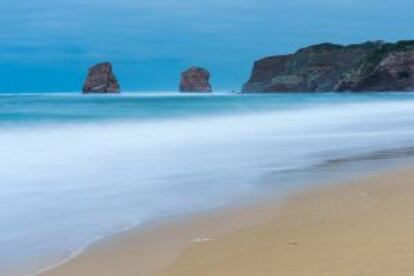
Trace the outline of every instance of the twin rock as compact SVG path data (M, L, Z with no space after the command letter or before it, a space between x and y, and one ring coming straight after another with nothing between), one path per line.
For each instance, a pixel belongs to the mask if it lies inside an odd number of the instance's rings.
M330 43L325 43L303 48L292 54L267 57L255 62L249 80L243 85L242 92L248 93L297 92L363 92L376 91L380 92L395 91L414 91L414 40L407 40L394 43L388 43L381 41L368 42L344 46ZM120 93L120 86L114 74L110 63L106 62L94 66L89 70L89 74L83 88L83 93ZM198 67L192 67L182 73L179 88L180 92L211 92L210 74L206 69Z
M87 94L98 93L120 93L120 86L118 81L113 72L112 64L108 62L100 63L90 68L88 75L83 88L83 93ZM197 67L192 67L182 73L179 89L182 92L212 92L212 87L209 81L210 79L210 73L206 69Z

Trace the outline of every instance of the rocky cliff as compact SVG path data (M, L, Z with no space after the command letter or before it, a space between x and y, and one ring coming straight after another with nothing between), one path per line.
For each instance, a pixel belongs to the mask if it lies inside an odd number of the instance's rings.
M83 87L83 93L120 93L120 87L116 77L113 72L112 68L112 64L108 62L104 62L96 65L90 68L87 78Z
M192 67L182 73L179 89L182 92L212 92L212 87L210 83L209 84L210 74L206 69L197 67Z
M395 43L373 42L345 46L327 43L303 48L293 54L270 57L259 60L254 65L251 77L243 87L243 92L318 92L341 91L414 91L414 41L402 41Z

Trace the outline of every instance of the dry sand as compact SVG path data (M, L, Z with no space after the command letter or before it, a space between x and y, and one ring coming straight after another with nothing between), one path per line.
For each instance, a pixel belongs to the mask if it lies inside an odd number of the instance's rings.
M188 219L178 219L160 224L148 226L143 230L130 232L97 244L78 257L42 275L97 275L101 276L146 275L174 276L233 275L241 276L280 275L301 275L305 276L318 275L414 275L414 170L407 170L369 177L345 183L314 188L294 196L281 205L265 203L217 212Z

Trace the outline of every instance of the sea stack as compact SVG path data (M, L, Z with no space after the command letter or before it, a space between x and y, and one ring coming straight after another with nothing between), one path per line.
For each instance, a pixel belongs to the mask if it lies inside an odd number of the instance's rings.
M198 67L191 67L182 73L180 85L179 90L182 92L212 92L212 87L209 81L210 81L210 74L206 69Z
M379 41L344 46L330 43L315 45L301 49L292 54L269 57L259 60L255 64L250 78L243 88L243 92L335 92L348 91L352 92L387 91L414 91L414 41L400 41L396 43L387 43Z
M109 62L104 62L95 65L89 69L89 72L87 78L83 87L83 94L96 93L120 93L120 87L116 77L113 72L112 68L112 64Z

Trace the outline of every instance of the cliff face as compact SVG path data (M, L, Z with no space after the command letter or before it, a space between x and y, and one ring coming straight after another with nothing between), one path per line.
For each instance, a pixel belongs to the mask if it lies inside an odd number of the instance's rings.
M414 41L403 41L393 44L384 44L379 48L372 52L359 63L345 74L336 87L336 91L414 91Z
M402 41L397 43L369 42L360 44L345 46L326 43L305 48L298 51L294 54L264 58L255 63L250 80L243 86L243 92L318 92L341 91L414 91L414 41Z
M209 84L210 74L206 69L197 67L192 67L182 73L179 89L182 92L212 92L212 88L210 82Z
M100 63L90 68L87 78L83 87L83 93L120 93L120 87L116 77L113 73L112 68L112 64L108 62L103 62L105 63Z

